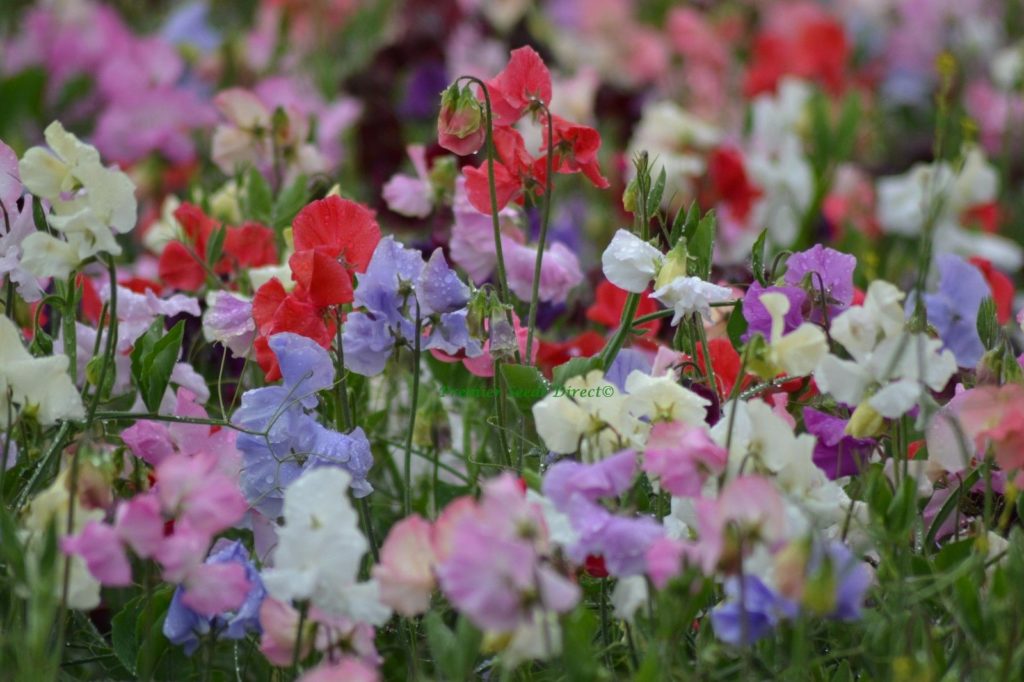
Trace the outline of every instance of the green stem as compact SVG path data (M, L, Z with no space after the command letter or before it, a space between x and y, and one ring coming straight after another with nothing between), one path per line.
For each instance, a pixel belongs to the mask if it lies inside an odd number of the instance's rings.
M342 314L340 308L336 312L336 342L337 346L336 357L337 391L336 421L339 431L348 431L353 425L347 386L344 358L342 326Z
M553 193L553 126L552 117L547 107L538 100L534 100L535 104L541 108L544 112L547 123L546 170L544 204L534 268L529 312L528 317L528 329L526 347L526 363L530 365L533 338L535 331L542 266L550 218L552 191Z
M302 655L301 653L302 649L302 636L308 614L308 604L302 602L299 606L299 619L294 643L291 666L293 675L297 676Z
M405 485L404 508L406 517L411 514L412 494L411 468L413 435L415 427L420 375L420 360L422 325L421 312L417 301L416 307L415 330L412 387L409 424L406 436L406 442L404 458L404 481Z

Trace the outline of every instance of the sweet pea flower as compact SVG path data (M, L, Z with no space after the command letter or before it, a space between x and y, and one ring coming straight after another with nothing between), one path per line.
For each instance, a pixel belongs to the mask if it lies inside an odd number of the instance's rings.
M667 284L657 288L651 296L675 311L671 323L672 327L678 325L682 318L698 312L703 318L710 320L711 314L711 304L732 301L733 293L730 288L716 285L693 276L685 276L676 278Z
M776 368L792 376L803 376L811 373L828 351L827 340L823 331L815 325L805 322L789 333L784 332L786 315L789 311L791 303L788 297L781 293L770 292L761 294L759 300L768 312L772 320L767 359L771 367Z
M436 560L433 545L433 530L431 524L417 515L412 515L400 521L391 528L380 550L380 562L373 570L373 575L379 584L381 601L402 615L409 617L423 613L429 608L431 595L435 586L433 567Z
M813 458L815 465L827 474L831 480L857 474L864 469L876 443L872 438L855 438L846 434L847 420L827 414L806 406L803 410L804 423L808 432L816 437L817 441L814 449Z
M14 413L29 410L40 424L47 426L62 420L77 420L85 417L85 410L80 394L71 381L68 371L70 360L66 355L59 354L38 358L34 357L24 348L20 331L8 317L4 316L0 320L0 426L9 427L8 418Z
M531 620L536 609L565 613L579 601L580 589L546 562L547 532L541 507L530 502L513 477L506 475L487 482L479 505L467 497L450 505L438 521L435 548L440 560L437 569L438 580L442 590L452 604L479 627L496 632L511 632Z
M482 351L479 341L470 336L467 320L470 290L448 265L441 250L437 248L425 264L420 252L402 246L389 235L381 240L355 292L354 303L360 309L349 314L344 327L343 340L347 368L361 375L371 376L382 371L396 344L403 343L415 348L416 318L420 320L420 350L437 349L451 355L464 351L468 358L478 357Z
M377 682L381 679L377 669L358 659L346 657L336 662L326 661L313 668L298 678L298 682Z
M483 145L487 131L482 107L468 86L461 88L454 83L442 93L441 107L437 124L438 143L444 148L459 156L466 156L477 152Z
M648 439L643 456L643 468L647 472L658 476L662 487L675 496L697 496L707 478L720 474L725 469L728 453L709 437L704 429L679 422L662 422L654 426Z
M785 283L792 287L799 287L806 279L812 301L819 300L822 294L826 297L822 304L826 306L829 318L833 318L848 307L853 299L853 272L856 266L856 257L817 244L808 250L791 255L786 262L787 268L784 278ZM823 317L820 307L815 306L810 316L813 321L821 321Z
M195 586L187 589L179 585L173 596L163 626L163 632L169 641L184 648L186 654L192 655L201 643L199 638L215 630L218 637L235 640L244 638L250 633L260 634L259 612L266 593L258 574L241 542L224 542L215 547L205 561L206 566L230 567L230 573L214 573L215 580L207 582L206 587L218 592L223 591L223 597L217 594L212 602L197 593ZM235 566L243 568L240 574Z
M407 153L412 162L416 174L415 177L403 174L396 174L382 187L382 195L389 208L395 212L408 217L425 218L433 208L434 191L429 179L426 157L426 148L422 145L408 145Z
M256 324L253 318L251 301L231 293L219 290L208 292L206 299L207 306L202 318L203 337L210 343L220 343L236 357L249 357L256 334Z
M66 131L60 123L55 121L48 126L44 134L49 148L33 147L24 154L19 167L22 182L31 193L50 202L54 212L47 216L48 224L63 237L63 240L41 231L30 235L22 241L24 268L39 276L65 277L82 261L103 252L118 256L122 251L114 236L130 231L135 226L137 206L134 183L123 172L102 166L97 150Z
M346 494L352 478L346 471L336 467L322 467L305 472L285 490L283 514L285 525L278 530L279 541L275 551L273 568L263 571L263 581L269 594L279 601L306 601L328 614L349 617L356 621L379 625L384 623L390 615L390 609L381 603L377 581L357 582L361 558L369 547L359 528L359 519Z
M716 637L724 642L735 645L748 645L766 636L783 620L795 617L799 610L797 606L772 590L756 576L747 575L739 578L731 578L725 585L727 600L714 608L711 612L711 620Z
M605 277L613 284L624 290L634 293L642 293L657 273L665 257L659 250L627 230L618 229L602 256L602 266Z
M941 254L936 258L939 275L939 286L936 292L923 294L929 323L936 327L945 347L953 352L960 367L973 368L981 358L985 350L977 329L978 310L983 300L992 296L991 288L978 268L952 254Z
M784 316L783 333L788 334L795 330L804 320L802 312L807 296L805 291L796 286L771 286L765 287L755 280L748 289L743 299L742 313L747 323L747 330L744 334L743 341L749 341L755 334L760 333L767 339L771 338L772 324L772 315L761 300L762 295L768 293L779 293L789 299L790 305Z
M243 394L241 405L232 418L233 423L246 429L251 433L239 433L236 446L242 453L242 487L251 505L267 517L275 518L279 515L285 489L304 472L320 467L340 467L352 474L351 487L356 497L368 495L372 489L366 478L373 461L369 444L362 429L357 428L347 435L323 427L310 412L318 403L317 392L333 385L335 370L329 354L313 340L295 334L283 333L271 337L269 343L279 362L283 378L282 385L252 389Z

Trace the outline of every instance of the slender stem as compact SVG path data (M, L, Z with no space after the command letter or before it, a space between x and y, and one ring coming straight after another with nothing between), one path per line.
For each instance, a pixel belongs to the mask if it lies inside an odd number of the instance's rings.
M353 424L349 400L344 359L342 324L342 314L340 308L336 310L336 343L337 347L336 356L337 393L336 420L340 430L346 431L350 429Z
M526 345L526 363L531 364L533 337L535 332L541 274L548 229L550 220L551 203L553 188L553 125L551 113L543 102L534 99L535 105L543 109L547 125L546 174L543 210L534 268L529 312L528 317L528 329Z
M292 673L297 676L302 655L302 636L308 614L308 605L304 602L299 605L299 619L294 643L292 659Z
M113 411L109 412L97 411L93 419L100 421L135 420L146 420L190 424L197 424L229 428L241 433L258 436L266 435L265 432L251 430L240 427L230 421L213 419L160 414L156 413L138 413Z
M406 438L404 461L404 476L405 488L404 505L405 515L408 516L411 512L412 483L411 476L412 442L416 419L420 374L420 363L422 324L420 308L417 301L416 306L415 331L412 388L409 423Z
M696 330L697 340L702 348L706 377L710 389L718 395L718 388L711 359L709 346L705 329L703 317L698 313L693 313L693 324Z

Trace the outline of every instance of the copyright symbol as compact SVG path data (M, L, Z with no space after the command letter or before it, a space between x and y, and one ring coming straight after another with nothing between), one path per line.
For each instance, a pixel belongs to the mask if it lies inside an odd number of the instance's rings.
M614 387L610 385L607 385L602 388L602 395L607 398L613 397L614 393Z

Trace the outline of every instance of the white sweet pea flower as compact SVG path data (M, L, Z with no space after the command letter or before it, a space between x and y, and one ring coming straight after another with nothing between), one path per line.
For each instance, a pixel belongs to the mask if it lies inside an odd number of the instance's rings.
M717 127L688 112L673 102L664 101L646 105L629 146L631 157L642 151L648 151L651 161L651 175L656 178L664 168L668 185L679 192L677 199L684 201L693 195L695 181L706 173L705 154L719 144L723 135ZM662 203L666 205L672 199L667 192Z
M961 223L961 217L971 207L996 201L999 188L999 174L988 161L980 148L973 146L965 150L963 165L957 170L949 163L916 164L903 174L881 178L877 185L877 213L880 226L884 232L911 237L919 235L927 224L932 223L934 249L936 253L952 252L965 256L982 256L1001 269L1011 271L1020 268L1024 260L1020 246L1005 237L966 229Z
M620 619L631 622L635 614L639 609L647 604L648 596L647 579L643 576L630 576L619 579L611 595L611 601L615 616Z
M35 358L23 347L20 332L11 320L5 316L0 318L0 425L6 429L10 403L22 410L29 410L42 425L51 425L59 420L80 419L85 416L84 404L68 373L69 358L65 355Z
M793 376L803 376L811 373L828 350L827 340L822 330L814 324L805 322L788 334L783 334L785 316L789 311L791 303L785 295L773 292L761 294L760 300L772 318L768 358L770 364Z
M664 255L656 248L625 229L619 229L602 255L602 269L607 279L620 288L633 293L642 293L657 273L664 259Z
M278 529L279 540L274 556L274 567L264 572L263 581L270 595L281 601L306 601L327 613L381 626L390 617L390 610L380 602L377 581L357 582L361 561L368 548L368 543L360 531L358 517L346 494L351 478L347 472L337 467L320 467L307 472L288 487L284 497L284 526Z
M706 319L710 319L711 309L711 304L730 301L733 297L732 292L729 288L715 285L705 281L698 277L686 276L676 278L668 284L659 288L653 292L653 297L668 307L674 309L674 314L671 322L673 326L677 325L683 317L696 312L701 314Z

